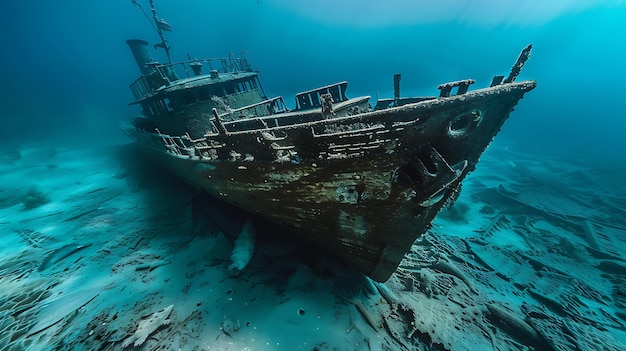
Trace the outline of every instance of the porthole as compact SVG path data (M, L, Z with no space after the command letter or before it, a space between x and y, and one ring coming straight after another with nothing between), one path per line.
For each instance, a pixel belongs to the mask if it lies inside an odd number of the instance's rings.
M472 110L461 114L457 116L450 121L448 125L448 134L453 137L458 137L463 136L475 130L482 120L482 115L481 111L477 109Z

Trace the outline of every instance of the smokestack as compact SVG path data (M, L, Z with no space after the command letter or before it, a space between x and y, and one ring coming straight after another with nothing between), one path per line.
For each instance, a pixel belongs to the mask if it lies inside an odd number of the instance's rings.
M149 50L148 42L138 39L132 39L126 41L126 42L130 48L133 55L140 70L143 75L149 75L154 72L154 68L145 64L150 62L154 62Z

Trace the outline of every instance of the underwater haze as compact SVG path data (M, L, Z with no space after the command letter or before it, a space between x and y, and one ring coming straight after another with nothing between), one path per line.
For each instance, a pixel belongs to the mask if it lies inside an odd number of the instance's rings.
M272 0L228 1L161 1L157 3L160 13L175 29L167 35L175 61L193 57L224 57L229 52L247 51L261 71L265 90L270 96L281 95L289 102L295 93L342 80L348 80L350 95L393 96L393 73L403 73L401 95L435 95L438 83L473 77L478 87L488 85L493 75L506 73L522 48L531 42L534 46L531 59L522 72L521 78L538 80L538 89L521 103L496 140L509 146L544 154L563 154L595 160L604 165L615 162L623 166L625 161L623 96L621 84L626 78L623 62L626 52L625 32L626 4L618 0L596 1L589 0L519 1L502 3L498 1L420 1L360 2L355 0L302 2ZM135 37L156 43L158 38L138 8L129 1L104 2L23 0L3 2L0 17L3 53L0 57L3 72L2 117L0 131L3 140L44 139L58 135L68 138L121 138L115 123L139 111L125 105L133 99L127 86L140 74L124 41ZM156 59L166 61L160 52Z
M256 243L239 276L232 276L234 236L257 235L239 211L209 199L199 200L194 190L144 159L118 127L140 111L128 86L141 74L125 41L134 38L159 43L158 35L134 1L6 0L0 4L1 67L0 134L0 351L17 350L560 350L626 350L626 88L626 0L429 1L423 0L360 1L356 0L155 0L158 13L174 28L166 34L173 61L246 53L260 73L260 81L268 97L283 96L291 109L296 93L346 80L348 97L393 98L393 74L402 73L400 96L436 96L438 84L470 78L477 81L470 89L488 87L494 75L507 75L523 47L532 43L532 52L517 80L537 80L537 88L525 95L463 185L463 191L455 205L439 214L431 230L419 239L388 283L376 283L324 254L271 236L276 229L264 221L255 230L271 234ZM152 50L157 62L167 61L162 50ZM135 1L149 11L148 0Z

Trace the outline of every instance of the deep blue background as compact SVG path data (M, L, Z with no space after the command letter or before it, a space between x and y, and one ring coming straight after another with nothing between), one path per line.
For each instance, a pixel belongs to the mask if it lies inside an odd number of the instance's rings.
M622 168L626 164L625 111L626 4L619 0L597 1L603 5L584 0L499 2L495 0L466 2L447 0L437 2L398 0L368 3L354 0L336 1L238 0L188 1L156 0L159 12L175 29L168 36L175 60L185 59L188 52L193 57L219 57L247 50L261 70L263 84L268 95L282 95L290 104L296 92L342 80L349 80L349 95L391 96L393 73L402 72L402 95L434 95L439 83L473 77L478 87L487 86L494 74L506 74L522 48L529 43L535 44L532 54L519 79L536 79L540 85L522 101L496 140L500 145L527 150L537 155L566 154L606 166L609 161ZM138 76L138 70L124 40L138 37L155 43L157 38L142 13L130 0L92 1L6 0L0 6L1 56L0 139L12 142L79 140L84 143L125 139L115 126L139 110L126 104L133 98L127 86ZM139 1L148 10L148 1Z

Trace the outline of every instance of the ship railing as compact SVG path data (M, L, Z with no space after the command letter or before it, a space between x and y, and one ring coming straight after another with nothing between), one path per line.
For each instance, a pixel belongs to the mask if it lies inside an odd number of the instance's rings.
M274 125L270 125L274 119L268 117L285 113L289 111L282 96L278 96L258 103L253 104L229 111L228 113L219 115L219 123L223 126L225 133L230 133L254 130L262 130L274 127L278 127L278 122L274 121Z
M196 153L196 149L194 145L189 145L184 141L190 142L193 144L198 140L193 140L188 133L182 136L172 136L165 134L161 133L157 127L156 129L157 134L162 141L165 147L167 152L180 157L188 157L193 158L197 157Z
M190 78L194 76L198 76L203 74L204 66L208 66L208 71L204 74L213 72L220 73L252 72L255 71L247 57L235 57L231 52L228 58L210 58L194 59L164 64L156 64L155 69L160 73L161 77L170 81L178 80L182 77Z
M347 95L346 97L347 81L337 83L306 91L296 94L296 110L304 110L322 107L321 95L330 94L334 103L342 102L348 100Z
M136 100L139 100L153 94L162 86L167 86L183 77L190 78L194 76L199 76L208 73L212 75L218 75L222 73L253 72L255 70L247 57L235 57L231 52L227 58L210 58L194 59L164 64L156 62L150 62L145 65L152 67L153 73L146 75L142 75L129 86ZM208 72L203 73L204 65L208 66Z
M286 109L277 113L270 114L249 116L241 114L235 118L231 117L231 112L219 115L215 109L214 113L217 129L220 133L231 134L247 133L261 131L268 131L272 132L283 127L291 127L300 126L314 122L318 122L328 118L324 113L322 107L317 109L309 109L295 113L287 113L292 112ZM338 110L347 110L362 104L366 104L370 98L369 96L364 96L346 100L335 105ZM349 115L340 118L353 118Z
M215 150L224 146L224 144L210 142L208 137L217 135L217 133L207 133L202 138L194 139L187 133L181 136L172 136L167 134L161 133L159 129L155 128L157 134L151 134L161 140L167 152L177 157L183 158L209 160L213 160L218 157Z
M266 116L281 113L287 112L288 110L282 96L272 98L253 104L229 111L227 115L230 115L232 120L242 119L249 118L255 116Z
M136 100L140 100L154 94L160 87L169 85L171 81L177 80L179 79L173 70L163 67L157 63L147 63L154 69L152 73L148 75L143 75L136 79L130 86L130 88Z
M147 96L155 91L149 86L146 76L143 75L138 78L130 85L130 89L132 92L136 100L138 100Z

